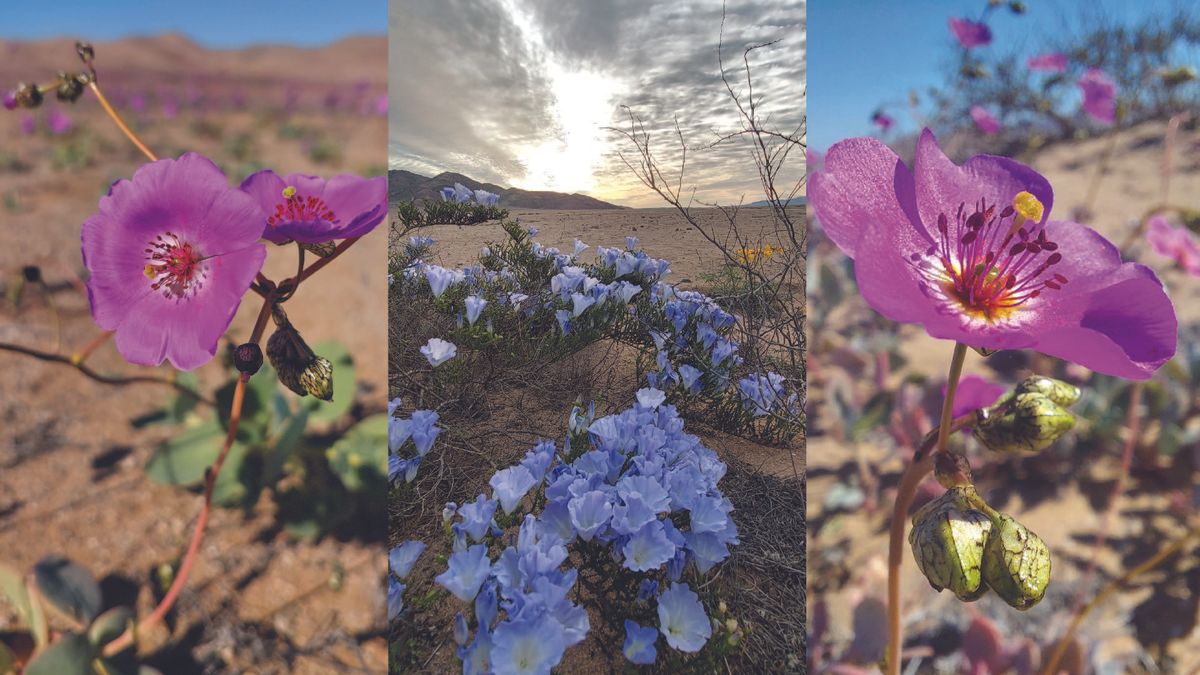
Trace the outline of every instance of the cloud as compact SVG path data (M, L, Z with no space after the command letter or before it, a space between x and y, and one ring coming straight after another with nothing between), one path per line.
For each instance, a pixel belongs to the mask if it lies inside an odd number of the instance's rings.
M676 166L679 158L674 126L677 119L689 147L686 185L695 185L702 200L760 200L759 177L744 142L711 145L718 137L741 128L737 110L721 82L718 52L723 8L716 0L594 0L568 3L555 0L454 0L445 2L421 0L391 5L391 165L428 174L449 169L509 186L546 170L529 165L528 147L564 139L554 73L577 71L602 74L616 84L601 118L610 126L627 127L626 105L641 118L652 135L656 155L667 168ZM801 127L805 102L805 0L766 0L726 8L722 55L734 90L746 101L742 53L747 46L775 39L780 43L752 53L755 101L770 127L789 134ZM661 205L658 199L638 184L619 156L634 148L616 134L597 129L591 194L637 206ZM790 159L797 175L803 171L803 156Z

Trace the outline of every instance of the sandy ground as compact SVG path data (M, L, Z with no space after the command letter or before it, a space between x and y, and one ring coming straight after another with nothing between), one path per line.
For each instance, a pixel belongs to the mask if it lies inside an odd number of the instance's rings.
M143 615L154 606L147 580L156 566L176 560L187 543L200 502L196 494L149 483L141 469L168 431L161 428L133 429L130 420L163 403L169 391L155 383L115 388L94 382L65 366L0 352L0 542L0 560L23 570L45 555L59 553L81 562L104 581L106 603L136 604ZM380 671L386 663L382 542L325 539L313 545L294 542L277 527L273 501L267 495L248 513L219 509L214 514L192 579L180 600L170 636L161 627L145 639L151 662L167 673L254 671L263 673ZM0 167L0 286L10 292L28 264L41 267L49 292L27 287L20 304L0 302L0 340L68 353L97 335L82 288L79 228L110 181L131 175L142 159L87 97L71 113L77 129L67 139L20 134L17 113L0 114L0 154L20 165ZM287 173L383 172L387 124L385 118L329 114L314 105L289 122L336 141L342 154L329 161L316 161L302 140L278 137L278 122L252 103L245 110L210 111L201 118L186 111L170 122L149 111L136 125L147 143L163 157L194 149L214 159L231 174L246 173L252 161ZM366 411L383 410L386 326L386 235L382 226L305 285L287 307L289 315L311 343L337 338L354 354L360 383L356 395ZM385 88L383 39L367 44L379 58L357 59L364 45L353 43L341 73ZM217 58L206 73L201 53L188 73L205 78L205 91L214 96L253 87L219 68L230 58ZM149 371L126 364L109 343L88 361L100 372L130 374ZM55 169L53 159L70 142L89 148L90 164L72 169ZM276 280L296 271L293 251L272 251L263 272ZM246 302L230 330L234 339L247 335L258 307ZM205 392L227 377L214 365L198 371ZM126 83L138 73L137 51L120 65ZM5 607L0 607L0 631L14 619ZM333 86L314 77L302 84L312 88ZM62 68L75 64L73 51L65 51ZM101 69L105 50L97 46Z
M866 594L882 595L887 545L886 524L902 461L889 444L871 439L858 444L840 443L815 424L808 439L810 546L810 584L828 588L830 592L811 591L809 598L827 600L831 635L845 645L854 633L853 603ZM1002 465L1001 474L981 483L981 493L988 499L989 487L999 509L1013 514L1045 540L1055 555L1052 587L1044 603L1021 615L994 598L986 598L973 605L963 605L946 593L936 594L920 574L906 546L903 568L903 591L909 635L948 620L963 627L975 610L997 621L1006 636L1028 635L1036 640L1062 632L1103 514L1094 500L1106 498L1095 490L1116 478L1119 457L1106 455L1079 470L1079 480L1045 489L1054 497L1031 505L1006 483L1037 480L1021 473L1018 464ZM1148 207L1159 200L1159 180L1165 123L1149 123L1119 133L1109 169L1104 173L1087 222L1115 243L1124 241ZM1104 138L1052 146L1027 161L1046 176L1056 192L1051 218L1070 219L1074 210L1084 205L1090 184L1109 141ZM1134 479L1134 490L1121 497L1119 512L1109 531L1110 543L1161 535L1160 544L1181 531L1179 521L1167 511L1168 495ZM1118 658L1135 652L1139 646L1131 633L1131 614L1150 597L1150 588L1142 585L1097 610L1080 631L1088 640L1101 642L1103 658ZM950 342L931 340L915 326L901 328L902 353L908 364L890 377L892 386L911 374L943 381L953 347ZM1141 613L1165 612L1173 625L1161 636L1176 661L1176 672L1193 672L1200 664L1200 640L1195 603L1137 611ZM1173 267L1169 261L1153 255L1143 240L1134 251L1136 259L1156 270L1173 299L1181 322L1194 323L1200 315L1200 281ZM823 505L832 488L858 472L858 466L871 466L885 487L877 513L831 511ZM1180 133L1170 190L1170 203L1200 208L1200 132ZM1155 548L1141 549L1122 560L1109 546L1098 560L1104 582L1151 555ZM965 372L996 378L990 364L1006 358L1002 353L986 361L969 352ZM824 395L819 384L810 385L811 399L819 407ZM856 581L835 578L837 573L848 570ZM847 300L849 312L863 301L858 297Z

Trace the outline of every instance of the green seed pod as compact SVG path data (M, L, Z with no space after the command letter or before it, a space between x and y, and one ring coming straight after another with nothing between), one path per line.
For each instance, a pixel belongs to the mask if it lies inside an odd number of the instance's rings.
M972 485L951 488L941 496L923 507L914 514L909 539L918 567L935 590L949 589L962 601L969 602L980 598L987 590L981 571L984 549L992 528L992 522L987 515L972 507L972 502L979 499Z
M1037 604L1044 596L1051 576L1051 558L1049 550L1043 540L1012 517L1002 513L993 521L991 533L986 545L983 558L983 573L985 581L999 596L1016 609L1025 610Z
M1015 393L1037 392L1047 397L1060 406L1069 407L1078 401L1081 395L1081 391L1078 387L1062 381L1042 376L1030 376L1017 385Z
M1049 397L1037 391L1019 392L1004 399L989 408L979 411L972 432L976 439L993 451L1004 453L1033 453L1043 450L1074 427L1075 420L1072 414Z

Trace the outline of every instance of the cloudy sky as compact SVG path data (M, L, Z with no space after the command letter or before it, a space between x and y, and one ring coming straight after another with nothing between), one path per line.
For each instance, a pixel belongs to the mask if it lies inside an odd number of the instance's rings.
M656 154L672 167L677 161L673 123L677 117L689 147L685 187L694 186L703 201L761 200L758 176L746 146L736 142L709 148L718 135L739 129L738 114L721 83L717 49L722 17L721 0L409 0L391 3L389 24L390 166L430 176L448 170L505 186L583 193L629 206L660 206L662 201L637 182L616 153L633 150L629 143L604 127L629 125L621 106L626 104L645 121ZM742 51L748 45L778 39L782 42L752 55L755 93L772 129L795 134L803 119L805 100L805 0L730 1L726 10L724 55L728 74L743 95ZM804 157L796 153L788 162L794 180L803 169Z

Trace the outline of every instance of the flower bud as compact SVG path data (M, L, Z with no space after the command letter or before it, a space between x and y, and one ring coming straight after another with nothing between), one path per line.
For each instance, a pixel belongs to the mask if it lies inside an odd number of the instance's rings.
M89 81L86 75L68 74L64 72L59 72L59 84L56 89L56 96L61 101L73 103L82 95L85 86Z
M291 324L283 310L276 306L273 310L273 319L278 327L267 343L267 355L272 365L276 369L280 382L300 396L310 394L322 400L331 401L333 396L332 365L326 358L315 355L296 329Z
M912 518L913 528L909 535L909 542L919 568L935 590L949 589L962 601L974 601L986 592L987 586L983 581L981 566L985 546L992 528L992 522L987 515L971 506L979 498L973 486L954 487L920 509Z
M1073 415L1049 397L1037 391L1025 391L1007 397L991 407L979 411L972 432L976 439L993 451L1004 453L1033 453L1043 450L1074 427L1075 421Z
M234 350L234 364L236 369L240 372L249 375L255 374L261 367L263 363L263 354L261 349L258 344L252 342L239 345Z
M5 107L9 107L9 101L12 100L12 107L33 108L40 106L44 99L43 94L36 84L20 83L15 91L5 98Z
M1049 550L1043 540L1012 517L1002 513L992 522L992 533L985 547L983 559L983 573L986 583L1002 598L1015 609L1024 610L1036 605L1044 596L1051 575L1051 559Z
M1047 397L1060 406L1069 407L1078 401L1081 395L1081 391L1078 387L1062 381L1042 376L1031 376L1017 385L1014 393L1037 392Z

